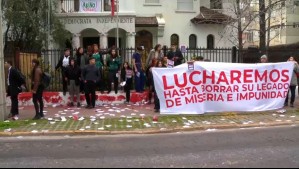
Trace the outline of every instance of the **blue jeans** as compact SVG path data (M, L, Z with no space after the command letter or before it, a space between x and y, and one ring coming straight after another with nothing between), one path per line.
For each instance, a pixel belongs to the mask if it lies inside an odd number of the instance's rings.
M140 71L140 75L139 78L136 74L135 77L135 88L136 92L142 92L144 91L145 79L144 72Z

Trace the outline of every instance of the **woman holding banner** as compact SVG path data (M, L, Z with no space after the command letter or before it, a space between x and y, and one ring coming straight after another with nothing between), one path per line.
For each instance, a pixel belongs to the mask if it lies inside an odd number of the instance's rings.
M288 99L289 91L291 91L291 98L290 107L294 107L295 96L295 92L297 84L297 73L299 73L299 69L298 64L295 60L294 57L291 56L288 60L288 62L294 62L294 67L291 80L290 85L290 87L285 101L284 106L288 106Z

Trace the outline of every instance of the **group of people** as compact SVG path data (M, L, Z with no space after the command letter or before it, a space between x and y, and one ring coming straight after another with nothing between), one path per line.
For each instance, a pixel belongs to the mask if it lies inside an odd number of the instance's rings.
M152 99L152 92L154 92L154 88L153 79L151 71L151 67L173 67L182 64L184 58L181 52L176 45L172 45L171 51L168 52L166 56L164 56L161 44L156 45L154 49L151 50L145 64L142 61L143 51L143 47L137 47L137 51L132 56L132 65L125 61L124 63L114 47L108 51L100 51L97 44L94 44L91 51L90 49L86 54L81 46L78 48L74 57L70 55L70 50L66 49L63 55L56 66L56 70L60 69L62 74L63 95L69 90L70 98L70 102L69 106L75 106L75 101L77 102L76 106L80 107L80 92L84 91L87 104L86 108L95 108L95 92L97 89L103 93L104 91L104 86L105 82L103 77L104 67L108 70L108 83L107 88L109 94L113 89L117 95L119 87L119 82L123 82L123 87L126 94L126 99L125 103L130 103L130 92L134 81L136 92L140 93L144 92L145 85L149 86L150 92L149 96L150 104ZM159 100L155 96L155 110L158 112L160 108L158 104ZM103 55L107 55L105 63Z
M10 61L6 61L5 64L5 69L6 67L8 73L7 76L7 96L10 96L11 100L11 108L10 113L8 118L12 118L14 120L18 120L19 113L18 102L18 97L19 93L21 93L23 88L25 88L25 79L23 78L21 73L17 69L12 66L12 62ZM43 111L44 107L43 98L43 92L45 87L42 81L43 73L42 69L41 69L39 60L34 58L31 62L32 66L32 69L30 75L32 97L35 109L35 115L33 119L36 120L40 119L44 117L44 113Z
M80 100L80 92L84 92L87 104L86 108L91 109L95 107L96 91L97 89L103 93L104 87L103 71L104 67L107 67L108 73L108 93L114 90L117 95L120 81L126 94L126 103L130 103L130 92L134 80L136 93L137 92L143 93L146 84L149 90L149 104L151 104L153 94L154 92L154 106L155 112L160 112L160 107L159 100L154 85L154 81L152 72L152 68L170 68L182 64L184 60L182 53L177 47L176 45L171 45L171 49L165 56L162 50L162 46L158 44L151 50L146 60L145 65L142 61L142 57L143 47L137 47L137 51L132 56L132 66L127 62L122 62L121 58L115 48L113 48L108 51L100 51L97 44L93 44L92 51L85 53L82 47L77 49L75 56L70 56L70 49L66 49L63 55L56 66L56 70L61 69L62 76L63 94L65 95L68 89L70 97L70 102L69 106L76 106L81 107ZM34 119L39 119L44 116L43 111L44 106L42 97L44 88L42 81L43 72L40 66L39 60L33 58L32 62L31 81L31 87L33 95L33 101L36 113ZM4 63L8 71L7 82L8 88L7 93L11 98L12 103L10 117L17 121L19 112L18 107L18 95L21 91L20 87L25 83L19 73L17 69L13 68L11 62L8 61ZM294 56L287 59L295 64L290 86L291 97L290 106L294 108L295 94L295 90L299 80L299 68L298 63L294 60ZM211 60L205 59L201 56L194 57L192 61L201 61L208 62ZM267 63L268 59L266 55L260 57L260 63ZM285 101L285 106L288 106L288 96ZM106 62L104 61L103 55L107 55Z

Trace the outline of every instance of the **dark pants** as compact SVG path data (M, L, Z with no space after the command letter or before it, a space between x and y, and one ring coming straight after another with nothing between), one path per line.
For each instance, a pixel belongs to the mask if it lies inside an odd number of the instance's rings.
M135 77L135 88L136 92L143 92L144 91L145 77L143 72L141 70L139 78L136 74Z
M108 92L112 91L111 90L111 86L113 82L114 84L114 89L116 94L118 91L118 77L117 79L116 75L118 71L109 71L109 79L108 88Z
M159 110L160 110L160 104L156 91L154 93L154 102L155 106L154 109Z
M96 87L96 83L92 81L87 81L87 83L85 83L85 95L86 101L88 106L92 106L95 107L95 97L96 99L95 93Z
M80 92L84 92L84 83L81 79L80 84Z
M13 116L17 115L19 114L18 103L18 94L17 89L18 91L17 87L15 87L9 86L8 89L9 87L9 91L11 99L11 108L10 112L12 115Z
M103 93L105 89L105 83L103 73L103 68L99 68L100 75L101 79L98 83L99 91L101 91Z
M132 77L131 79L127 79L126 82L126 86L125 84L124 89L126 93L126 101L129 102L130 102L130 94L132 83Z
M33 101L35 109L36 115L36 116L40 116L42 117L44 116L43 111L44 106L43 99L43 90L44 90L42 85L40 85L37 90L35 94L33 94Z
M290 88L288 92L288 94L285 101L286 105L288 103L288 99L289 91L291 91L291 102L289 103L293 104L295 100L295 94L296 86L290 86Z
M65 77L65 71L63 68L62 73L62 77L63 89L63 93L66 93L67 91L68 82L65 80L66 75Z

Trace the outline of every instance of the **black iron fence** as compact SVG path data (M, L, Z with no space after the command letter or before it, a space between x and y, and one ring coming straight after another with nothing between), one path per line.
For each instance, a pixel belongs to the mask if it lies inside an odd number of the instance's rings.
M62 75L60 71L56 71L55 68L59 61L60 57L64 54L64 50L57 49L59 50L47 50L37 51L23 50L5 51L5 59L13 62L15 67L19 68L23 74L27 77L27 88L30 89L30 80L31 76L30 76L32 68L31 63L32 59L37 58L40 60L43 70L50 73L52 77L51 83L48 89L50 91L62 91ZM240 60L236 57L238 52L235 48L228 48L206 49L205 48L189 49L188 48L184 51L182 51L184 58L184 62L192 60L196 56L202 56L206 59L208 59L213 62L225 62L229 63L234 62L240 62ZM136 50L133 48L123 48L118 50L123 62L128 61L130 65L132 62L132 56ZM145 63L149 53L149 51L144 51L142 54L142 62ZM107 82L107 69L104 69L104 82ZM162 50L165 56L169 50L165 48ZM75 56L76 51L71 51L71 56ZM106 62L106 55L103 54L104 62ZM101 51L105 53L108 49L104 50ZM84 53L87 54L87 51Z

